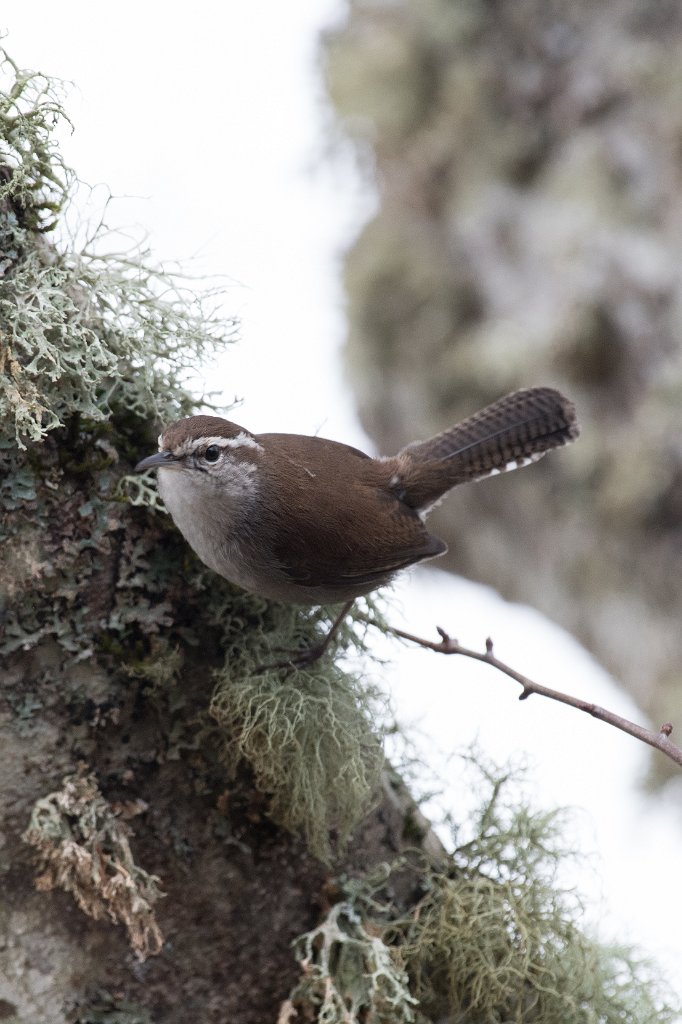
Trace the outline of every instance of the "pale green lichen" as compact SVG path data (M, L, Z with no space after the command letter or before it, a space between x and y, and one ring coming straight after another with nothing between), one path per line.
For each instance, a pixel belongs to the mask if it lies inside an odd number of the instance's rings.
M52 237L49 245L37 231L52 228L43 215L64 213L75 178L64 166L53 136L54 123L64 118L60 87L40 74L20 71L4 51L0 50L0 385L0 447L37 441L76 415L92 423L105 422L122 410L144 419L167 421L189 411L193 403L184 386L191 371L231 335L234 324L216 313L216 291L155 266L143 246L105 254L107 233L103 220L77 248Z
M304 836L312 853L326 861L331 856L331 834L342 847L356 823L366 814L377 795L384 758L381 739L386 703L377 690L340 669L329 656L300 671L269 670L265 667L285 651L313 646L329 627L334 614L321 611L304 614L300 610L281 608L275 620L265 618L260 629L252 621L247 634L239 620L232 618L224 636L226 667L220 672L210 711L226 735L225 760L233 773L242 758L251 766L259 789L270 794L270 815L281 825Z
M410 994L407 975L391 951L377 934L372 934L367 924L349 900L334 904L322 924L295 940L294 951L302 969L302 978L290 996L292 1007L303 1003L314 1009L316 1024L354 1024L359 1021L370 1021L374 1024L412 1024L417 1000Z
M152 470L142 474L127 474L119 479L113 496L127 502L135 507L145 507L162 512L166 511L165 506L158 492L156 475Z
M230 327L208 307L206 296L183 289L178 280L147 264L148 254L140 250L126 258L51 250L26 252L0 282L0 413L5 443L14 440L22 448L28 440L37 441L76 414L94 423L107 421L118 410L154 421L165 422L189 411L191 402L181 388L191 369L225 339Z
M62 104L64 90L61 83L42 74L20 69L4 50L0 47L0 169L0 202L11 200L18 204L22 221L31 231L50 230L54 224L54 218L62 209L73 175L63 162L54 138L54 129L58 122L70 123ZM6 269L13 251L2 248L0 259L0 274Z
M563 889L557 879L557 865L567 854L561 840L564 822L556 813L535 813L507 796L510 778L518 784L518 775L482 766L476 784L488 794L459 836L454 852L437 863L419 851L379 867L363 878L342 878L338 884L341 898L318 928L295 941L294 948L304 973L291 997L292 1005L317 1024L347 1024L358 1021L409 1020L415 1008L418 1022L442 1020L487 1024L669 1024L678 1019L682 1008L673 1005L656 970L630 949L597 941L583 929L584 909L574 894ZM368 964L380 942L383 962L393 963L402 980L402 995L387 1018L377 992L370 989L368 976L361 994L356 990L363 973L351 971L357 987L347 988L348 959L339 939L339 918L353 936L355 962Z

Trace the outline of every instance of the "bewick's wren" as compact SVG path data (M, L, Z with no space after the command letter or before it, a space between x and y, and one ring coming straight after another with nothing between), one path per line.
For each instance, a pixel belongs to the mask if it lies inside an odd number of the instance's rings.
M541 455L576 438L579 430L573 405L555 390L542 387L514 392L430 440L410 444L393 457L371 458L350 446L317 437L271 433L257 435L223 418L199 415L169 425L159 438L159 452L140 461L135 470L159 469L159 491L175 523L201 560L217 573L249 591L279 601L313 604L349 601L388 582L400 569L445 553L447 544L428 532L423 522L431 509L453 486L537 460Z

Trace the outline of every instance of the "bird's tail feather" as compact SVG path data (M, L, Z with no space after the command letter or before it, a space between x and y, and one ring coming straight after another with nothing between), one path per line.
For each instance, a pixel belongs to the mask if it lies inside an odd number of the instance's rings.
M400 452L401 461L405 467L403 476L404 500L415 509L428 508L453 487L464 482L476 480L535 461L548 451L574 440L580 432L573 404L556 390L544 387L519 390L507 395L451 428L426 441L412 443Z

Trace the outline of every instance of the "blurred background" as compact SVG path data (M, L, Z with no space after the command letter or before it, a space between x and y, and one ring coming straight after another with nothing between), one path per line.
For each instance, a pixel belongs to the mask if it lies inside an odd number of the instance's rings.
M682 571L682 189L682 8L665 0L557 3L535 0L481 4L480 0L298 0L295 5L136 4L121 0L114 13L77 0L59 6L36 0L4 14L5 44L17 64L68 80L66 105L76 130L63 136L64 158L93 189L78 190L73 221L99 215L130 240L145 236L157 259L222 286L225 314L240 318L239 341L196 381L226 406L242 401L229 415L251 429L318 433L384 454L441 429L511 389L536 384L557 385L575 400L584 429L580 442L527 470L460 490L433 514L432 529L450 544L445 568L416 571L388 595L390 621L432 637L437 623L474 648L492 635L498 655L526 674L645 723L682 722ZM472 740L497 761L525 758L534 802L575 807L571 841L591 857L565 877L593 899L586 915L605 935L634 941L679 975L681 898L677 876L682 785L672 765L601 723L538 698L519 705L514 685L485 668L376 639L376 652L389 661L379 672L418 754L427 762L422 785L441 789L427 807L432 816L460 815L466 801L451 754Z

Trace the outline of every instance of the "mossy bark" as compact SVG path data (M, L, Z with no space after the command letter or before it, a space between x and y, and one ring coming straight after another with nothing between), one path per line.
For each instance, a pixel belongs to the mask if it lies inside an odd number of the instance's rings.
M181 1023L189 1019L247 1024L273 1020L299 975L290 942L317 921L322 888L331 873L363 869L395 853L401 845L403 811L384 799L355 832L350 845L331 868L309 853L304 842L271 820L271 794L260 792L247 765L228 773L222 747L229 740L208 714L218 669L224 671L223 634L212 620L211 606L225 601L229 588L207 580L166 517L110 499L96 510L92 503L110 469L86 468L95 441L89 431L59 432L4 460L5 483L30 472L33 496L16 497L0 518L4 535L2 589L4 608L0 761L2 833L0 995L8 1017L34 1024L103 1020ZM37 801L62 788L64 777L91 772L113 816L130 826L129 844L137 867L156 876L165 896L153 909L164 940L161 951L140 965L131 949L125 927L113 919L93 920L74 903L73 892L35 890L35 879L45 866L22 839ZM262 621L237 594L228 594L244 635L262 629ZM70 839L84 843L83 825L71 815L66 822ZM104 838L99 852L110 854L111 841ZM140 423L140 451L148 439ZM113 446L117 436L115 424L107 442ZM123 468L118 462L110 484Z
M2 844L0 994L6 1017L33 1024L103 1021L135 1020L182 1024L189 1019L247 1024L276 1021L279 1009L298 979L299 969L290 946L293 940L317 922L323 886L331 871L308 853L303 843L268 819L268 797L257 790L247 772L228 783L188 737L185 749L178 717L172 746L167 729L172 724L134 685L126 696L90 663L71 674L58 669L58 653L41 644L28 658L15 659L3 672L3 685L26 694L40 707L22 730L11 710L2 716ZM37 891L35 854L22 840L34 804L84 761L95 772L101 791L118 814L133 814L131 846L137 865L157 876L166 897L156 906L156 920L165 941L160 953L140 965L131 950L125 928L109 919L94 921L77 908L70 893ZM335 864L335 870L358 871L394 853L402 833L401 812L383 803L358 832L347 854ZM182 678L192 698L183 703L187 712L210 697L206 682L211 663L209 659Z
M258 745L272 723L251 730L250 760L245 759L231 697L272 643L310 640L324 619L249 598L201 567L174 528L147 483L126 479L135 460L155 448L159 424L189 412L195 403L182 386L184 371L204 352L230 338L232 327L152 264L143 251L110 258L74 251L49 234L74 185L52 142L51 126L62 113L58 91L47 78L19 71L5 56L6 91L0 93L0 413L0 748L2 867L0 874L0 1017L38 1024L103 1021L273 1021L299 973L290 942L315 922L318 895L343 838L353 837L334 867L346 871L390 854L400 842L402 812L380 800L381 742L372 729L371 700L349 700L351 680L327 661L299 683L328 692L331 728L337 723L336 702L350 740L316 753L318 791L288 802L258 788L269 753ZM297 710L295 723L281 716L279 735L292 735L270 754L281 779L305 777L306 735L323 734L318 719ZM222 714L232 717L229 731L210 712L218 675L223 681ZM377 799L381 806L358 826ZM350 762L354 785L343 775Z

